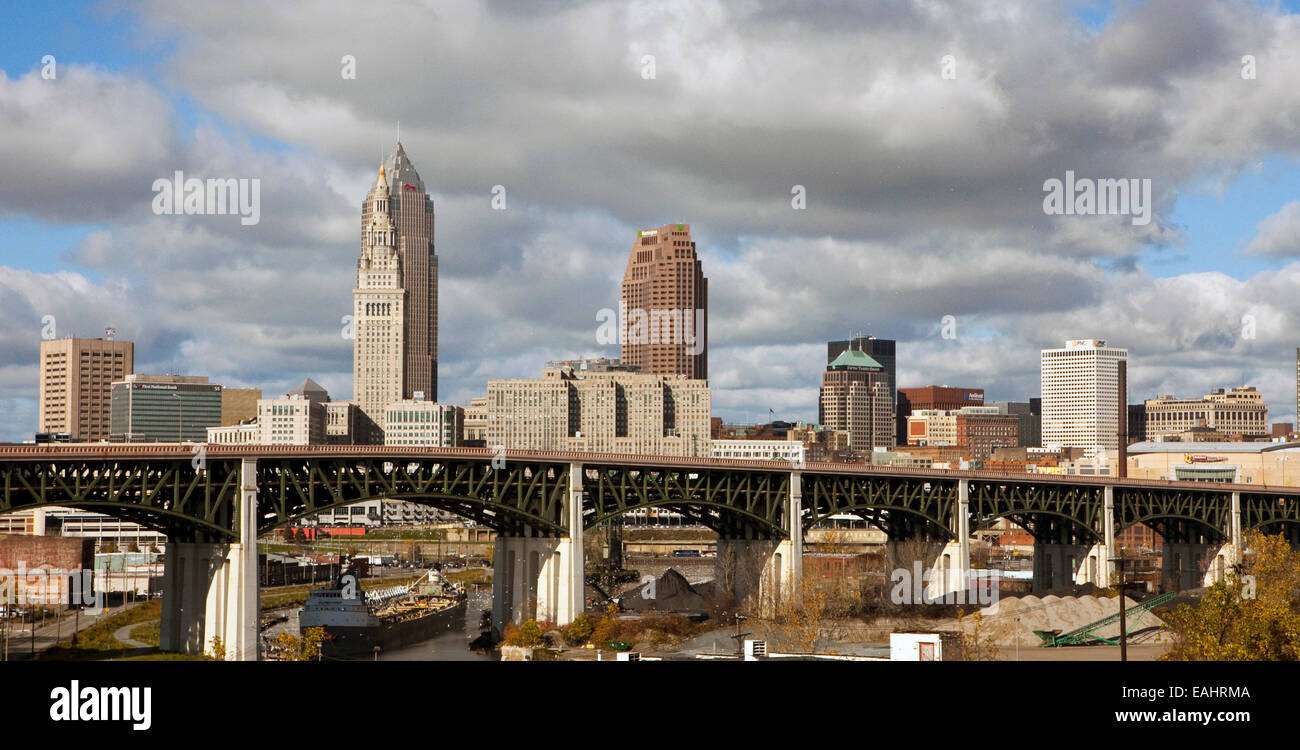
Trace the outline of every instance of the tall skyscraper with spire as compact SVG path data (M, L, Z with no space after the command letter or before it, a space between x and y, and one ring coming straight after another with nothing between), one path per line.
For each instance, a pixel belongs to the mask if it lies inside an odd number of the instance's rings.
M381 164L378 175L362 206L362 245L354 294L354 397L360 409L383 430L386 407L392 402L421 396L430 402L437 400L437 298L438 268L434 245L434 207L423 183L399 141L386 163ZM382 441L382 435L373 435L363 442Z

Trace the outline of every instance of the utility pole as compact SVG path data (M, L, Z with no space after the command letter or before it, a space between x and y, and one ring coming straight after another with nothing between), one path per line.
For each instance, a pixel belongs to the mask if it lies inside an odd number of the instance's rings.
M1127 637L1125 595L1125 559L1122 554L1109 559L1117 566L1119 575L1118 590L1120 638L1120 661L1127 662Z

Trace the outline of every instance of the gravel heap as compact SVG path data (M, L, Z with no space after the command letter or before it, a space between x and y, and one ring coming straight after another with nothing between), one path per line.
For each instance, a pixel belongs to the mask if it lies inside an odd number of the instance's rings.
M1043 597L1029 595L1022 597L1008 597L982 609L981 633L999 645L1012 645L1037 646L1043 641L1033 632L1057 630L1064 634L1119 612L1118 602L1112 597L1047 595ZM1163 622L1153 613L1142 615L1129 614L1128 630L1132 633L1137 630L1163 626ZM975 625L972 615L965 617L960 626L955 619L937 625L937 629L945 629L973 631ZM1114 622L1094 631L1097 636L1113 639L1119 636L1119 622ZM1138 603L1126 597L1126 608L1134 606ZM1160 635L1155 634L1154 639L1159 641Z
M622 593L619 600L623 609L629 611L698 612L707 610L709 606L706 596L692 586L682 574L670 568L654 582L653 588L645 584L640 584Z

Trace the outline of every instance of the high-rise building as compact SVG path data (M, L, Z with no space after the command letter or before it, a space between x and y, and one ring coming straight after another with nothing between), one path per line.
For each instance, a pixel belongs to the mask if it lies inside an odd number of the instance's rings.
M675 224L638 232L638 238L631 251L622 284L620 318L621 362L647 374L680 375L692 379L707 380L707 283L687 224Z
M354 352L354 402L381 431L388 403L418 396L437 401L437 297L438 265L434 247L434 205L417 173L399 142L387 163L383 165L362 206L362 250L358 261L353 314ZM381 442L383 433L358 437L358 442Z
M133 373L133 342L101 339L67 338L42 341L40 348L40 365L38 433L67 433L72 440L84 441L108 440L111 430L111 384Z
M707 381L676 375L659 375L615 370L582 372L568 367L544 369L542 379L495 379L488 382L487 409L487 445L516 449L550 449L651 455L708 456L710 452L710 419L711 399Z
M893 447L895 436L893 405L884 366L862 350L851 348L843 351L828 365L823 377L819 402L819 423L828 429L848 431L850 450L863 455L877 447Z
M1083 447L1085 457L1094 457L1099 450L1115 450L1119 449L1120 409L1127 409L1126 394L1120 392L1120 362L1127 362L1127 350L1108 346L1103 339L1067 340L1065 348L1045 349L1040 352L1042 443L1044 447Z
M1296 352L1296 423L1300 425L1300 347L1297 347Z
M112 383L110 440L117 442L206 442L207 428L221 426L221 385L209 383L207 376L155 375L130 374L121 381Z
M1260 393L1253 387L1235 387L1230 390L1218 387L1200 399L1180 399L1170 395L1162 395L1145 401L1145 440L1166 440L1199 428L1208 428L1226 436L1237 435L1259 437L1269 434L1267 408Z
M847 340L828 342L827 355L828 365L845 351L850 349L860 351L868 355L882 366L892 408L898 403L898 396L896 366L896 344L894 340L882 339L869 335L859 335ZM934 406L917 408L956 408L975 404L965 403L959 406L947 407ZM972 392L978 391L982 394L982 390L972 388Z

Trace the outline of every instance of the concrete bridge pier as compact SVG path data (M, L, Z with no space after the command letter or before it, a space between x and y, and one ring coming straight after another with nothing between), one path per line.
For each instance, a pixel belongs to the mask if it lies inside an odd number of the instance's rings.
M958 482L958 501L953 509L950 527L955 537L943 546L934 557L930 570L930 580L925 586L926 595L932 600L966 604L971 599L970 524L968 480L961 478Z
M214 647L219 639L225 660L256 661L259 656L259 594L256 539L256 460L244 459L241 463L241 492L237 505L239 541L234 543L168 542L165 549L164 592L160 631L160 649L189 654L215 654Z
M582 464L574 463L570 465L570 482L565 511L569 536L498 535L495 543L492 618L497 637L502 636L506 624L512 622L518 624L530 619L559 626L566 625L584 611L585 578L583 550L582 485Z
M791 475L790 489L784 516L786 538L764 538L754 534L751 527L748 538L719 538L715 566L715 579L719 591L729 592L737 609L752 611L762 617L773 617L782 605L799 607L802 602L802 569L803 543L801 473L795 470Z
M1185 520L1173 520L1164 526L1164 539L1162 551L1161 586L1164 591L1179 591L1197 588L1214 579L1216 572L1218 555L1222 553L1221 544L1206 534L1207 528ZM1226 574L1227 557L1224 561Z
M1085 552L1074 572L1074 583L1078 585L1091 583L1099 587L1109 587L1115 572L1115 564L1109 561L1116 551L1114 501L1113 486L1107 484L1104 488L1103 514L1100 531L1103 541L1094 545Z
M1071 586L1074 582L1074 573L1083 563L1094 546L1080 539L1071 523L1067 520L1050 516L1036 517L1033 527L1035 539L1032 589L1034 593Z
M1231 496L1231 502L1228 533L1228 541L1212 551L1202 585L1211 586L1217 582L1226 581L1228 576L1241 564L1244 548L1243 530L1241 520L1240 492L1234 491Z

